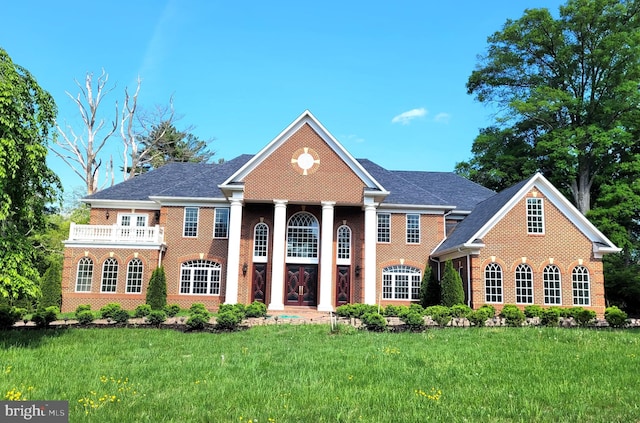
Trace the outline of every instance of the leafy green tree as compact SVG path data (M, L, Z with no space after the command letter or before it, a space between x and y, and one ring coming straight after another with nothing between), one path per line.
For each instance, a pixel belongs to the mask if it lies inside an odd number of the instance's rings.
M434 305L440 304L440 285L433 270L431 266L427 266L424 272L421 284L420 293L420 304L425 308Z
M462 280L458 272L454 268L451 260L446 260L443 277L441 281L441 303L443 306L450 307L459 304L464 304L464 293L462 285Z
M514 135L499 131L498 139L508 135L516 137L515 144L497 147L507 154L531 148L536 166L556 185L569 192L579 210L586 214L592 206L591 194L597 189L598 177L613 178L620 161L638 154L635 135L640 121L640 6L637 0L570 0L561 8L557 19L546 9L528 9L520 19L507 21L502 29L489 37L487 52L469 78L466 89L481 102L495 104L501 112L498 122L502 127L513 128ZM490 179L495 170L506 173L525 170L510 167L511 161L492 161L493 150L482 147L483 139L479 137L476 154L487 156L473 162L471 169Z
M163 310L167 303L167 298L166 275L163 267L162 266L155 269L152 273L146 295L146 304L150 305L153 310Z
M46 164L47 142L52 135L55 126L56 106L50 94L42 89L29 71L13 62L5 50L0 47L0 296L12 300L24 297L34 297L40 294L39 284L40 276L36 267L36 252L29 236L44 228L46 215L49 205L60 200L60 180Z
M41 287L42 295L39 302L39 308L45 309L47 307L54 306L61 307L62 299L62 291L61 287L62 277L62 266L61 262L57 260L53 260L48 268L43 275Z

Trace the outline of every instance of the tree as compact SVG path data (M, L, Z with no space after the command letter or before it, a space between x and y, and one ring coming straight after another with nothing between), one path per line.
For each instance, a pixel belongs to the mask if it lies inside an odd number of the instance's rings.
M146 295L146 304L150 305L153 310L162 310L167 303L166 300L167 293L166 289L166 276L162 265L154 270L150 279Z
M115 110L116 117L107 128L106 121L99 114L100 105L106 95L116 87L108 87L108 74L103 70L94 82L94 73L87 73L84 82L84 86L76 80L80 93L75 97L67 91L67 94L74 102L78 108L83 123L82 134L75 130L69 125L64 130L58 123L56 126L60 137L56 139L55 146L52 150L81 178L85 185L87 194L92 194L100 189L99 182L99 172L104 161L99 156L109 139L117 129L118 106L116 101ZM110 159L105 165L106 175L110 174L113 185L113 163Z
M47 143L55 126L56 106L50 94L42 89L29 71L13 62L5 50L0 47L0 296L13 300L23 297L36 297L39 293L39 276L35 264L35 250L29 237L44 227L46 214L50 205L60 201L61 184L58 178L46 165Z
M425 270L423 276L421 284L420 293L420 299L421 305L425 308L434 305L440 304L440 300L441 294L440 289L440 285L431 266L428 265Z
M571 0L560 8L559 18L555 19L547 9L529 9L519 20L508 20L502 30L489 37L488 51L468 80L467 89L481 102L494 104L500 109L499 125L513 128L519 149L529 141L536 165L553 183L568 190L580 212L587 213L592 205L591 196L599 177L608 178L621 161L638 153L634 135L638 130L640 107L640 4L635 0ZM479 145L477 149L482 160L476 160L477 171L488 174L497 166L500 171L509 172L509 163L491 162L492 153ZM503 144L502 151L518 151ZM507 133L498 133L500 139Z
M458 304L464 304L464 293L462 285L462 280L458 272L454 268L451 260L447 260L445 264L444 274L441 283L441 304L448 307Z
M42 277L42 284L41 286L42 296L39 302L38 308L43 309L50 306L55 306L59 308L61 307L62 297L61 280L62 282L62 266L60 261L53 261Z

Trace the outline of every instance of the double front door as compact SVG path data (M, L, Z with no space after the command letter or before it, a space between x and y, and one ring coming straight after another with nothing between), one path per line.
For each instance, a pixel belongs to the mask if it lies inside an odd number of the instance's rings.
M309 306L313 306L317 305L317 275L318 265L311 265L287 264L286 287L286 305Z

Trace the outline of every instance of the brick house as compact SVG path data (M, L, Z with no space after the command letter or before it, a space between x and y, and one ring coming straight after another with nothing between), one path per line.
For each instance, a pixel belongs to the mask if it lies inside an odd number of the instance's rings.
M540 173L498 194L450 172L390 171L366 159L355 159L307 110L257 154L240 156L222 164L172 163L89 196L83 200L91 206L90 225L72 225L65 249L63 276L63 311L72 311L80 304L91 304L94 309L115 301L129 310L144 302L150 273L161 264L167 275L167 301L185 307L201 302L214 311L222 303L264 302L271 311L299 305L327 312L344 303L408 304L418 299L422 273L428 262L440 273L450 259L462 277L467 304L475 308L490 302L498 308L507 303L589 307L602 315L605 306L602 255L619 250L562 196Z

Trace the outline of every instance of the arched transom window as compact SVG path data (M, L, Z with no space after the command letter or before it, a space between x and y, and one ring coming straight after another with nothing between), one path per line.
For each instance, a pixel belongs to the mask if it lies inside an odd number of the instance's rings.
M103 264L102 280L101 285L101 292L106 293L115 293L117 288L118 268L118 261L114 258L108 258Z
M318 259L319 241L319 224L316 218L311 214L307 212L300 212L293 215L290 219L287 228L287 258L289 262L312 263L317 263Z
M254 241L253 256L254 262L267 262L268 246L268 226L264 223L261 222L256 225L254 229Z
M485 301L488 303L503 303L503 279L501 266L496 263L489 263L485 269Z
M526 264L521 264L517 266L515 273L516 295L516 303L521 304L533 304L533 275L531 267Z
M543 271L544 304L549 305L562 305L561 290L561 276L559 268L554 265L547 265Z
M180 294L220 295L220 284L221 264L207 260L193 260L185 262L181 265L181 271Z
M351 261L351 229L346 225L341 225L337 231L337 264L348 265Z
M412 300L418 300L420 297L421 273L420 269L404 265L398 265L394 266L385 267L382 274L383 292L383 299Z
M93 271L93 262L89 257L84 257L79 260L78 265L77 271L76 288L76 292L91 292L91 287Z
M588 269L584 266L578 266L573 269L572 273L573 303L576 306L590 305L590 285L589 274Z
M127 267L126 288L126 293L139 293L141 292L143 277L143 262L139 258L135 258L130 260Z

